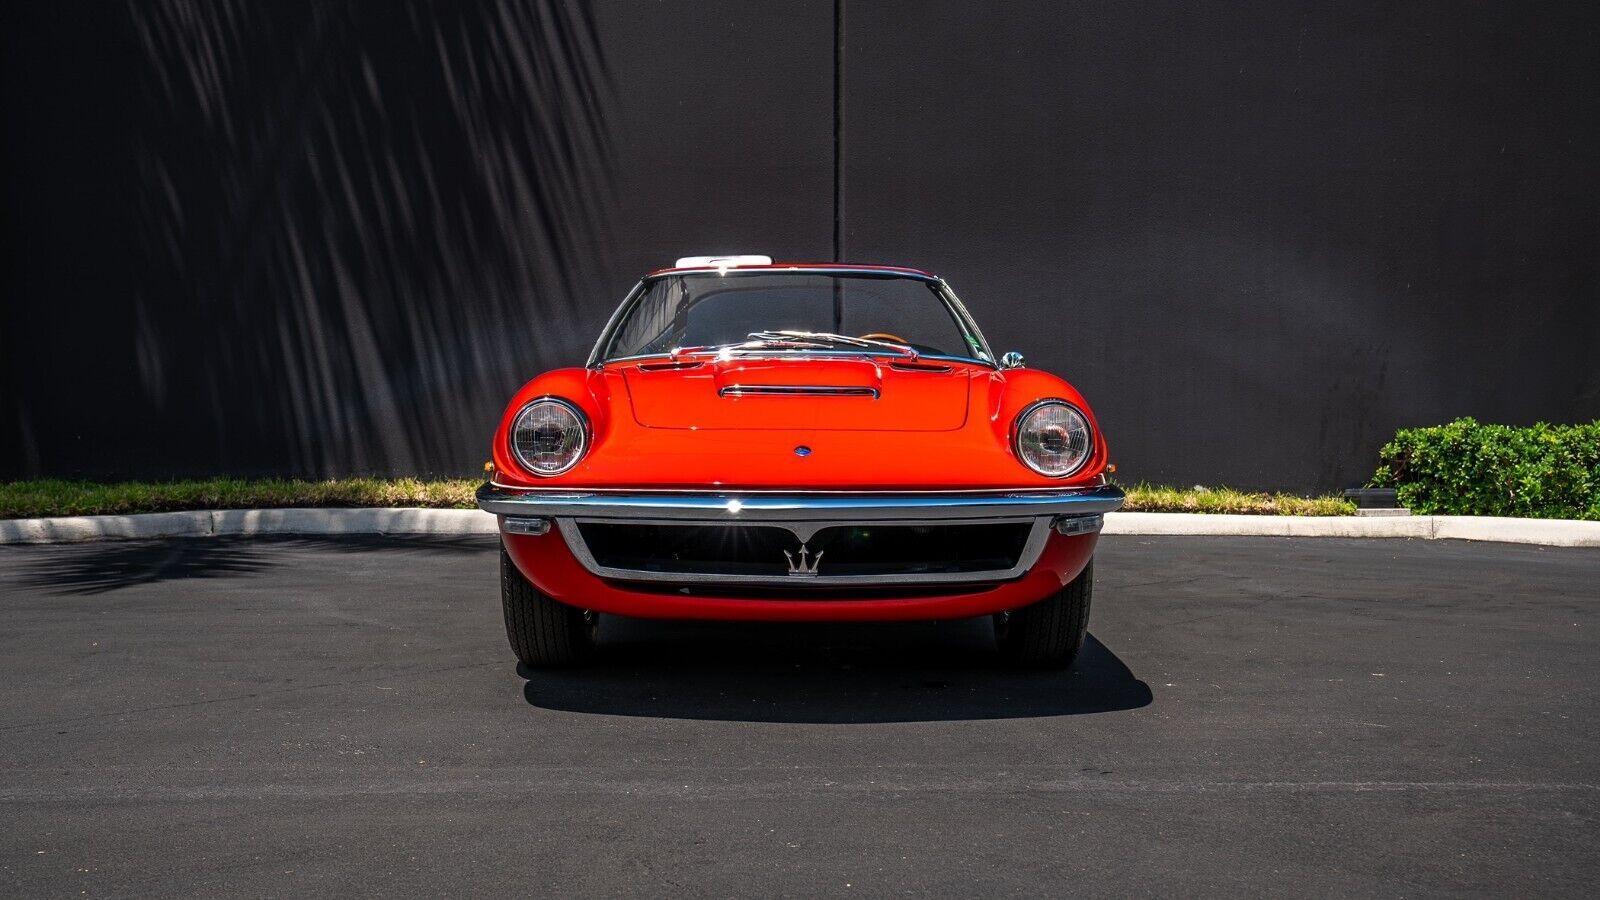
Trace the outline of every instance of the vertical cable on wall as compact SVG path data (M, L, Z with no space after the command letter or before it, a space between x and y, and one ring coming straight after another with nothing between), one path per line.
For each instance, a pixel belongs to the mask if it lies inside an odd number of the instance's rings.
M843 202L843 119L844 29L844 0L834 0L833 108L833 261L844 261Z

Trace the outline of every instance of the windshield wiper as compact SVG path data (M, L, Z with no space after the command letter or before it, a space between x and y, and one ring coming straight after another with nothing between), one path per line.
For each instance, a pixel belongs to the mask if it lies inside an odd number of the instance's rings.
M669 357L675 360L682 356L707 353L716 354L769 349L804 348L824 348L833 345L821 341L803 340L773 335L758 337L753 335L742 341L711 345L678 346L669 351Z
M882 349L913 359L918 357L917 351L910 346L891 342L843 335L833 333L784 330L750 332L748 338L762 346L786 345L803 346L848 346L866 349Z
M910 346L891 342L829 333L791 330L750 332L745 341L714 345L680 346L668 352L672 359L691 354L754 351L769 349L783 349L824 348L844 346L870 350L886 350L911 360L918 359L919 353Z

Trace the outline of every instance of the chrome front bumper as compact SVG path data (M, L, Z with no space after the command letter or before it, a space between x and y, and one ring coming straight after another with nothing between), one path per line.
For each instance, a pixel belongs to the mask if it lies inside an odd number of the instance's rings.
M500 516L502 528L510 534L543 534L557 529L584 568L602 578L673 583L713 582L814 587L881 584L952 583L1010 580L1021 576L1038 560L1051 529L1067 536L1101 531L1103 514L1123 506L1124 492L1110 485L1063 489L1024 489L1003 491L892 492L606 491L523 489L486 484L476 493L480 508ZM787 529L802 546L825 527L856 524L903 525L942 523L1030 523L1029 538L1015 565L1007 569L958 573L906 572L891 575L819 576L802 580L783 576L669 572L611 568L599 563L583 539L579 525L586 522L625 522L695 525L767 525Z
M1077 488L982 491L874 492L663 491L621 491L526 489L488 484L477 490L477 501L481 509L500 516L555 518L571 517L646 520L688 520L706 524L887 521L942 521L997 518L1093 516L1120 509L1126 496L1119 487L1104 485Z

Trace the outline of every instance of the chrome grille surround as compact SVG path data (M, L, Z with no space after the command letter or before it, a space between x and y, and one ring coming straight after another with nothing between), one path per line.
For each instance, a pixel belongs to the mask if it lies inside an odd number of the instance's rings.
M959 524L966 525L1028 523L1028 535L1015 564L1004 569L934 572L904 571L854 575L829 575L824 562L816 574L800 577L790 574L767 575L710 571L661 571L650 569L610 567L599 562L586 541L580 525L589 522L616 523L620 520L564 517L556 519L557 528L576 558L592 575L613 580L691 584L711 583L778 586L797 588L898 584L946 584L1005 581L1020 577L1036 563L1050 534L1052 519L1048 517L960 520ZM830 521L765 521L744 527L761 528L781 528L793 536L795 549L806 545L818 532L826 529L859 526L929 525L926 519L902 520ZM691 527L695 524L678 520L636 520L631 523Z

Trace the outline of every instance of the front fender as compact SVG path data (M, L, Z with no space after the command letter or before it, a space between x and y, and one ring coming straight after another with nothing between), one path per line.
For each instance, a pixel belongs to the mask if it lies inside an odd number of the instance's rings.
M1102 473L1108 460L1108 448L1103 433L1091 408L1080 392L1064 379L1042 370L1019 368L993 372L981 389L986 389L988 393L982 408L988 410L989 425L996 439L1010 451L1012 430L1018 416L1031 404L1044 399L1060 399L1072 404L1084 414L1091 427L1094 445L1090 459L1074 474L1059 481L1063 484L1073 484L1096 480ZM1013 452L1012 457L1020 471L1036 476Z
M528 485L549 484L569 480L581 480L583 471L596 450L610 438L613 430L613 417L609 383L602 373L596 370L573 367L554 370L540 375L525 384L515 393L502 414L494 436L491 456L499 481L510 484ZM544 396L560 397L575 404L587 417L590 428L590 451L571 469L561 475L548 477L531 474L517 462L510 449L509 432L515 416L527 403Z

